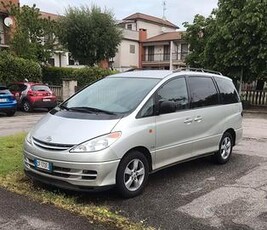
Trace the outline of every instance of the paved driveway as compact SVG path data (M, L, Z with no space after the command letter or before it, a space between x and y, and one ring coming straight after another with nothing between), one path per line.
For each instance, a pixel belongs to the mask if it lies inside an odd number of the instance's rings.
M28 113L22 112L20 111L16 112L15 116L11 117L7 117L3 114L0 114L0 136L10 135L14 134L18 132L28 132L35 123L44 116L47 112L46 110L44 111L36 111L32 113Z
M245 114L244 123L244 139L239 145L234 148L233 154L230 162L225 165L215 165L208 159L201 159L179 165L163 170L151 175L149 183L144 193L140 196L132 199L124 200L118 197L114 191L93 194L89 193L78 193L81 202L88 203L101 204L130 218L135 221L141 221L151 226L162 229L252 229L267 230L267 115ZM0 117L1 124L0 130L4 129L7 131L1 131L3 136L5 132L9 133L10 124L12 128L12 132L16 132L16 127L18 127L15 123L20 124L17 131L26 130L34 123L45 114L42 113L29 116L23 116L15 118L8 118Z

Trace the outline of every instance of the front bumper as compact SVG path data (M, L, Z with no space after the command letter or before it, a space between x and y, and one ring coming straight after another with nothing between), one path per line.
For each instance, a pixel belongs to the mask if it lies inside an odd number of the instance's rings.
M47 184L53 185L62 188L82 191L87 190L91 190L98 187L98 188L102 187L111 186L116 183L116 174L118 165L120 160L117 160L105 162L92 163L84 162L73 162L54 160L46 158L42 158L24 150L24 165L25 173L31 178ZM36 168L34 164L35 159L41 160L52 164L52 171L47 171L41 170Z

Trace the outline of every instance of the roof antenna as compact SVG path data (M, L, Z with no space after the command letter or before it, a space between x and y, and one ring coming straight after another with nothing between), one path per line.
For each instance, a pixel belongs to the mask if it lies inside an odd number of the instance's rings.
M163 0L163 4L162 2L163 8L163 20L166 20L166 9L167 11L166 4L166 0Z

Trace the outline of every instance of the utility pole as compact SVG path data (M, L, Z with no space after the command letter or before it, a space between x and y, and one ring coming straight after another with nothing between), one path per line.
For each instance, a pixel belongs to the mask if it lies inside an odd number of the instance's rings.
M163 19L166 20L166 9L167 11L166 4L166 0L163 0Z

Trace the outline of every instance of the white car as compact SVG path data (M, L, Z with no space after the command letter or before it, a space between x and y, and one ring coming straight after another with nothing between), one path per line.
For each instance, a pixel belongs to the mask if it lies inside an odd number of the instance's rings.
M48 113L33 129L26 137L24 151L25 173L33 179L63 188L77 190L88 190L101 189L115 185L123 196L131 197L141 194L147 182L149 174L161 169L177 163L213 154L215 160L221 164L226 163L230 158L233 146L239 142L242 136L242 106L237 92L230 78L212 72L202 71L178 70L176 71L137 71L121 73L109 76L88 86Z

